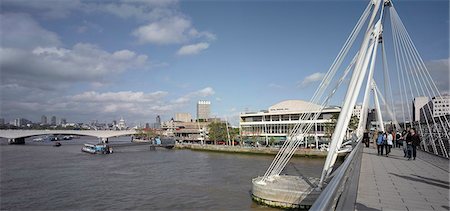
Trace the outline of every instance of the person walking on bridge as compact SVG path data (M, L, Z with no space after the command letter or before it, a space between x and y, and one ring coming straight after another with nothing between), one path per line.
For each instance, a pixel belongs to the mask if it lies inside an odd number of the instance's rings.
M393 146L393 137L392 132L388 132L386 138L386 157L390 154L392 146Z
M416 132L415 128L411 128L410 131L409 139L407 139L408 149L409 147L408 154L408 160L410 160L412 155L414 161L416 158L416 154L417 146L421 145L420 144L420 138L418 134Z
M383 149L385 144L385 140L383 131L379 131L377 141L376 139L377 149L378 155L383 155Z

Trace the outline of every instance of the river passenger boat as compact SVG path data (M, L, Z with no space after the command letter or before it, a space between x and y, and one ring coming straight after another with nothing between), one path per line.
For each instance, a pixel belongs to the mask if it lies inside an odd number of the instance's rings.
M105 144L84 144L84 145L81 150L83 152L94 154L109 154L113 153L112 147L109 146Z

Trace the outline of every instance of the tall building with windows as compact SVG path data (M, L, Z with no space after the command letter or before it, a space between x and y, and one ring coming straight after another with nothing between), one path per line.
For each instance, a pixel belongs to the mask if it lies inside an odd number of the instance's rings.
M429 102L429 98L424 96L419 96L421 97L415 97L413 103L413 117L412 115L413 121L423 121L425 120L421 120L420 110Z
M420 118L421 122L432 121L433 121L432 118L443 117L447 117L447 119L450 118L450 96L448 95L442 95L444 96L440 96L434 97L426 104L421 108L420 109Z
M56 116L52 116L51 119L51 125L56 125L57 120L56 122Z
M180 122L190 122L192 121L192 117L190 113L176 113L175 116L175 121Z
M211 106L211 102L209 101L200 100L202 101L198 101L197 106L197 119L208 120L210 118L210 114L211 110L210 108Z
M360 105L355 105L355 106L352 112L352 116L355 116L359 119L361 115L362 109L362 105L358 104Z
M47 117L48 116L42 115L41 118L41 124L44 125L48 124Z
M313 128L309 131L309 134L312 139L318 138L320 140L327 141L331 135L330 123L332 123L332 119L340 113L341 109L340 107L331 107L323 108L322 112L317 120L300 120L301 116L306 113L315 113L321 110L322 106L301 100L286 100L271 106L268 110L264 110L259 112L245 112L240 114L240 129L242 137L248 137L263 140L271 139L280 141L284 141L297 123L303 122L308 123L312 123L314 124Z
M157 129L161 128L161 118L158 114L156 117L156 120L155 127L153 127Z

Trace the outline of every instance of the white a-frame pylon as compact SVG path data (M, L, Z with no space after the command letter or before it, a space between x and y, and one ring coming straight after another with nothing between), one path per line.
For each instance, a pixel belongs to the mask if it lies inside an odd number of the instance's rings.
M384 8L391 6L390 0L373 0L371 5L373 10L369 20L367 29L364 35L363 41L358 55L345 97L343 106L341 112L337 121L335 129L330 142L329 150L320 179L319 187L323 187L323 183L329 176L332 170L343 141L345 134L351 118L352 112L354 108L363 83L366 79L367 83L365 91L362 111L358 131L362 131L365 126L364 119L367 119L367 115L369 100L369 94L373 87L373 75L377 54L378 44L382 38L383 28ZM374 96L375 103L377 107L378 120L382 130L384 131L378 98L376 94Z

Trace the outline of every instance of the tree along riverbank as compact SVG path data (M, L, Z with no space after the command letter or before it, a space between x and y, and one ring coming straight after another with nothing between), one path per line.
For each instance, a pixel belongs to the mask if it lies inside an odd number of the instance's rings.
M229 153L242 153L247 154L270 155L276 155L281 148L263 147L243 147L239 146L217 145L211 145L189 144L181 144L177 143L175 146L175 149L186 149L204 151L222 152ZM296 150L293 156L300 157L306 157L325 158L328 152L315 149L305 149L301 148ZM342 154L342 156L344 155L346 154Z

